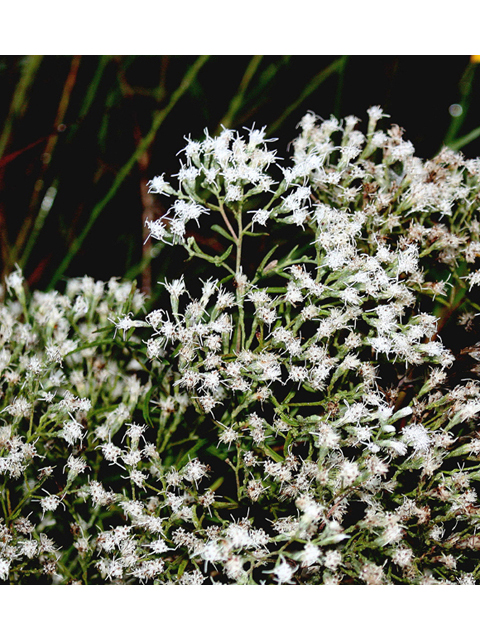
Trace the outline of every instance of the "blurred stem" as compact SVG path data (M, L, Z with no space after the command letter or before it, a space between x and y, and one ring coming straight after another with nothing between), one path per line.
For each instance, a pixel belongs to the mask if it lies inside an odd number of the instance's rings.
M39 175L34 185L34 188L29 207L29 212L18 234L10 259L12 265L17 261L18 257L26 243L33 225L38 235L45 219L47 211L39 210L36 221L34 212L38 207L39 198L44 186L44 178L49 166L58 139L58 135L53 135L48 137L47 142L42 158L42 163ZM53 126L54 133L59 132L65 116L76 80L81 57L77 55L72 58L70 69L64 85ZM29 255L22 255L21 262L21 266L24 267Z
M311 79L311 80L300 95L296 101L289 105L278 119L271 125L267 129L267 133L271 133L280 127L287 118L300 106L302 102L322 84L326 80L334 73L341 73L348 59L348 56L342 56L336 60Z
M107 65L111 58L109 55L100 56L99 62L92 80L85 95L85 97L79 112L79 120L83 120L87 114L97 95L97 91L102 77Z
M244 232L243 230L242 211L240 210L237 217L238 227L238 237L236 242L237 246L236 261L236 274L239 274L241 266L242 247L242 243Z
M29 234L28 237L25 248L22 253L21 258L19 261L19 265L23 270L28 261L31 252L44 225L46 219L53 203L53 200L57 192L58 180L56 179L49 189L53 192L48 201L46 197L42 203L33 224L33 228ZM47 189L47 196L49 195Z
M251 120L254 115L268 100L270 93L268 88L274 80L281 68L288 63L291 56L282 56L280 60L270 64L259 75L257 82L252 86L247 98L243 101L250 103L250 108L241 114L237 114L236 121L237 126L247 121Z
M32 84L43 57L42 55L26 56L22 70L20 79L16 87L10 107L9 113L4 125L0 139L0 157L2 157L8 144L13 125L16 119L24 114L28 104L28 92Z
M343 91L346 65L348 57L345 57L344 63L340 67L338 73L338 79L337 90L335 96L334 111L334 115L340 120L341 114L341 103Z
M154 140L157 132L162 123L178 101L188 89L209 57L207 54L199 57L188 70L177 89L172 95L167 105L155 114L151 128L147 135L143 138L139 145L128 161L119 171L112 185L106 195L93 209L83 229L75 238L67 254L53 276L48 288L53 288L63 275L74 257L80 249L91 228L100 214L113 197L138 160L148 149Z
M100 56L99 62L92 80L89 85L81 106L78 117L79 123L84 119L93 103L96 96L99 84L111 56ZM25 248L19 261L21 267L24 269L30 256L32 250L45 222L47 216L53 203L51 202L47 204L44 200L35 219L33 228L29 236ZM58 188L58 178L56 178L50 188L55 194ZM76 75L75 69L79 65L72 63L69 76L72 87L72 68ZM69 128L69 138L77 126L75 125ZM62 118L59 119L60 108L57 113L56 123L60 124ZM66 94L65 89L63 90L62 99ZM57 132L51 136L56 137ZM65 111L67 106L64 101ZM67 78L67 85L69 81Z
M154 258L158 257L163 247L162 243L158 243L153 245L149 251L143 251L143 257L141 261L129 268L125 275L125 280L132 280L136 279L139 275L144 273L148 269L151 262Z
M444 138L443 143L451 148L459 149L458 140L455 143L455 139L466 117L470 101L470 97L472 92L473 81L477 65L470 61L467 66L459 82L460 99L459 104L462 109L461 113L457 116L452 116L450 125Z
M474 129L469 133L462 137L449 143L448 142L448 147L455 151L459 150L474 140L480 137L480 127Z
M440 314L435 313L439 319L436 332L431 341L436 340L454 313L462 304L468 291L465 287L453 288L450 298L450 303L446 306ZM463 276L467 271L464 264L459 271Z
M235 116L241 108L243 104L246 90L256 72L263 57L261 54L256 56L253 56L248 65L243 76L237 92L231 101L226 114L221 120L216 132L217 136L220 132L220 124L227 128L231 126Z
M15 89L10 106L9 113L3 124L3 128L0 137L0 158L2 158L7 148L15 121L24 114L28 104L28 92L34 81L35 75L44 56L26 56L22 67L20 79ZM11 257L11 251L8 236L8 230L5 216L3 211L3 207L0 206L0 250L3 266L3 275L9 272L11 265L15 264ZM3 181L3 177L0 171L0 186Z

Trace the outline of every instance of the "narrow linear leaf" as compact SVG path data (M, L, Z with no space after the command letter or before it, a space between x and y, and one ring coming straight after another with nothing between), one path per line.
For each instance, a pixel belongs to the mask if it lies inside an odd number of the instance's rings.
M213 224L211 228L214 232L218 233L230 241L234 243L235 243L235 241L233 237L224 229L220 226L216 224Z

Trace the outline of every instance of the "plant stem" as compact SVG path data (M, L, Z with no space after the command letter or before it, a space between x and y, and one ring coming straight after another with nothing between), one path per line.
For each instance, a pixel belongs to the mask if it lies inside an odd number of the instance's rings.
M240 109L244 101L244 96L248 86L256 72L263 57L262 55L257 55L252 57L246 69L236 94L232 99L226 114L221 120L220 124L227 128L231 127L234 118ZM217 131L219 134L220 126Z
M234 239L238 247L238 241L239 239L232 226L227 216L222 202L220 200L219 205L219 210L226 225L230 233Z

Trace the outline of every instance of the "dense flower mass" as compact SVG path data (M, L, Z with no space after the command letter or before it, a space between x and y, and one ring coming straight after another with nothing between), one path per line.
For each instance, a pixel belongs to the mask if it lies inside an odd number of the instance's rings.
M170 305L143 312L145 300L132 283L96 282L87 277L68 281L64 292L26 294L20 269L6 278L5 301L0 307L1 457L0 579L14 583L297 584L475 584L479 579L480 388L475 341L480 245L480 163L445 148L433 160L421 160L396 124L382 131L377 124L388 116L373 106L364 132L358 118L322 120L310 113L303 117L290 161L280 159L264 129L206 135L202 141L187 139L175 187L161 175L150 180L149 191L172 201L165 217L146 222L151 237L208 265L201 280L191 270L163 283ZM455 325L466 339L459 349L444 332ZM208 233L216 243L204 243Z

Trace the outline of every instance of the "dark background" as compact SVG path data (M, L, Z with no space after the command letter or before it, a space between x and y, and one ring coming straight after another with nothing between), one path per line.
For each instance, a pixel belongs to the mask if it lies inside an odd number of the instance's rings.
M144 249L145 217L160 216L168 202L146 195L146 181L159 174L173 175L179 168L178 152L185 144L184 136L201 137L205 128L215 134L222 121L232 128L267 125L271 137L278 137L279 156L288 157L287 144L297 136L296 125L308 109L326 119L332 114L340 118L353 114L367 122L367 108L379 104L391 117L382 124L398 123L423 159L434 155L445 142L458 147L468 157L480 156L480 137L462 145L458 140L480 126L480 83L478 66L467 56L212 56L207 59L193 81L171 109L142 156L134 161L119 185L100 207L122 170L149 131L155 114L167 105L197 58L189 56L0 56L0 172L0 218L2 275L19 263L31 287L61 286L62 278L87 274L100 279L126 275L142 279L145 290L165 272L166 262L160 257L152 262L151 269L138 267ZM48 188L54 186L57 192L49 214L39 218L40 206ZM462 116L453 119L448 108L457 102L463 104ZM236 96L236 108L227 113ZM88 223L96 207L95 222ZM88 233L78 242L87 225Z

